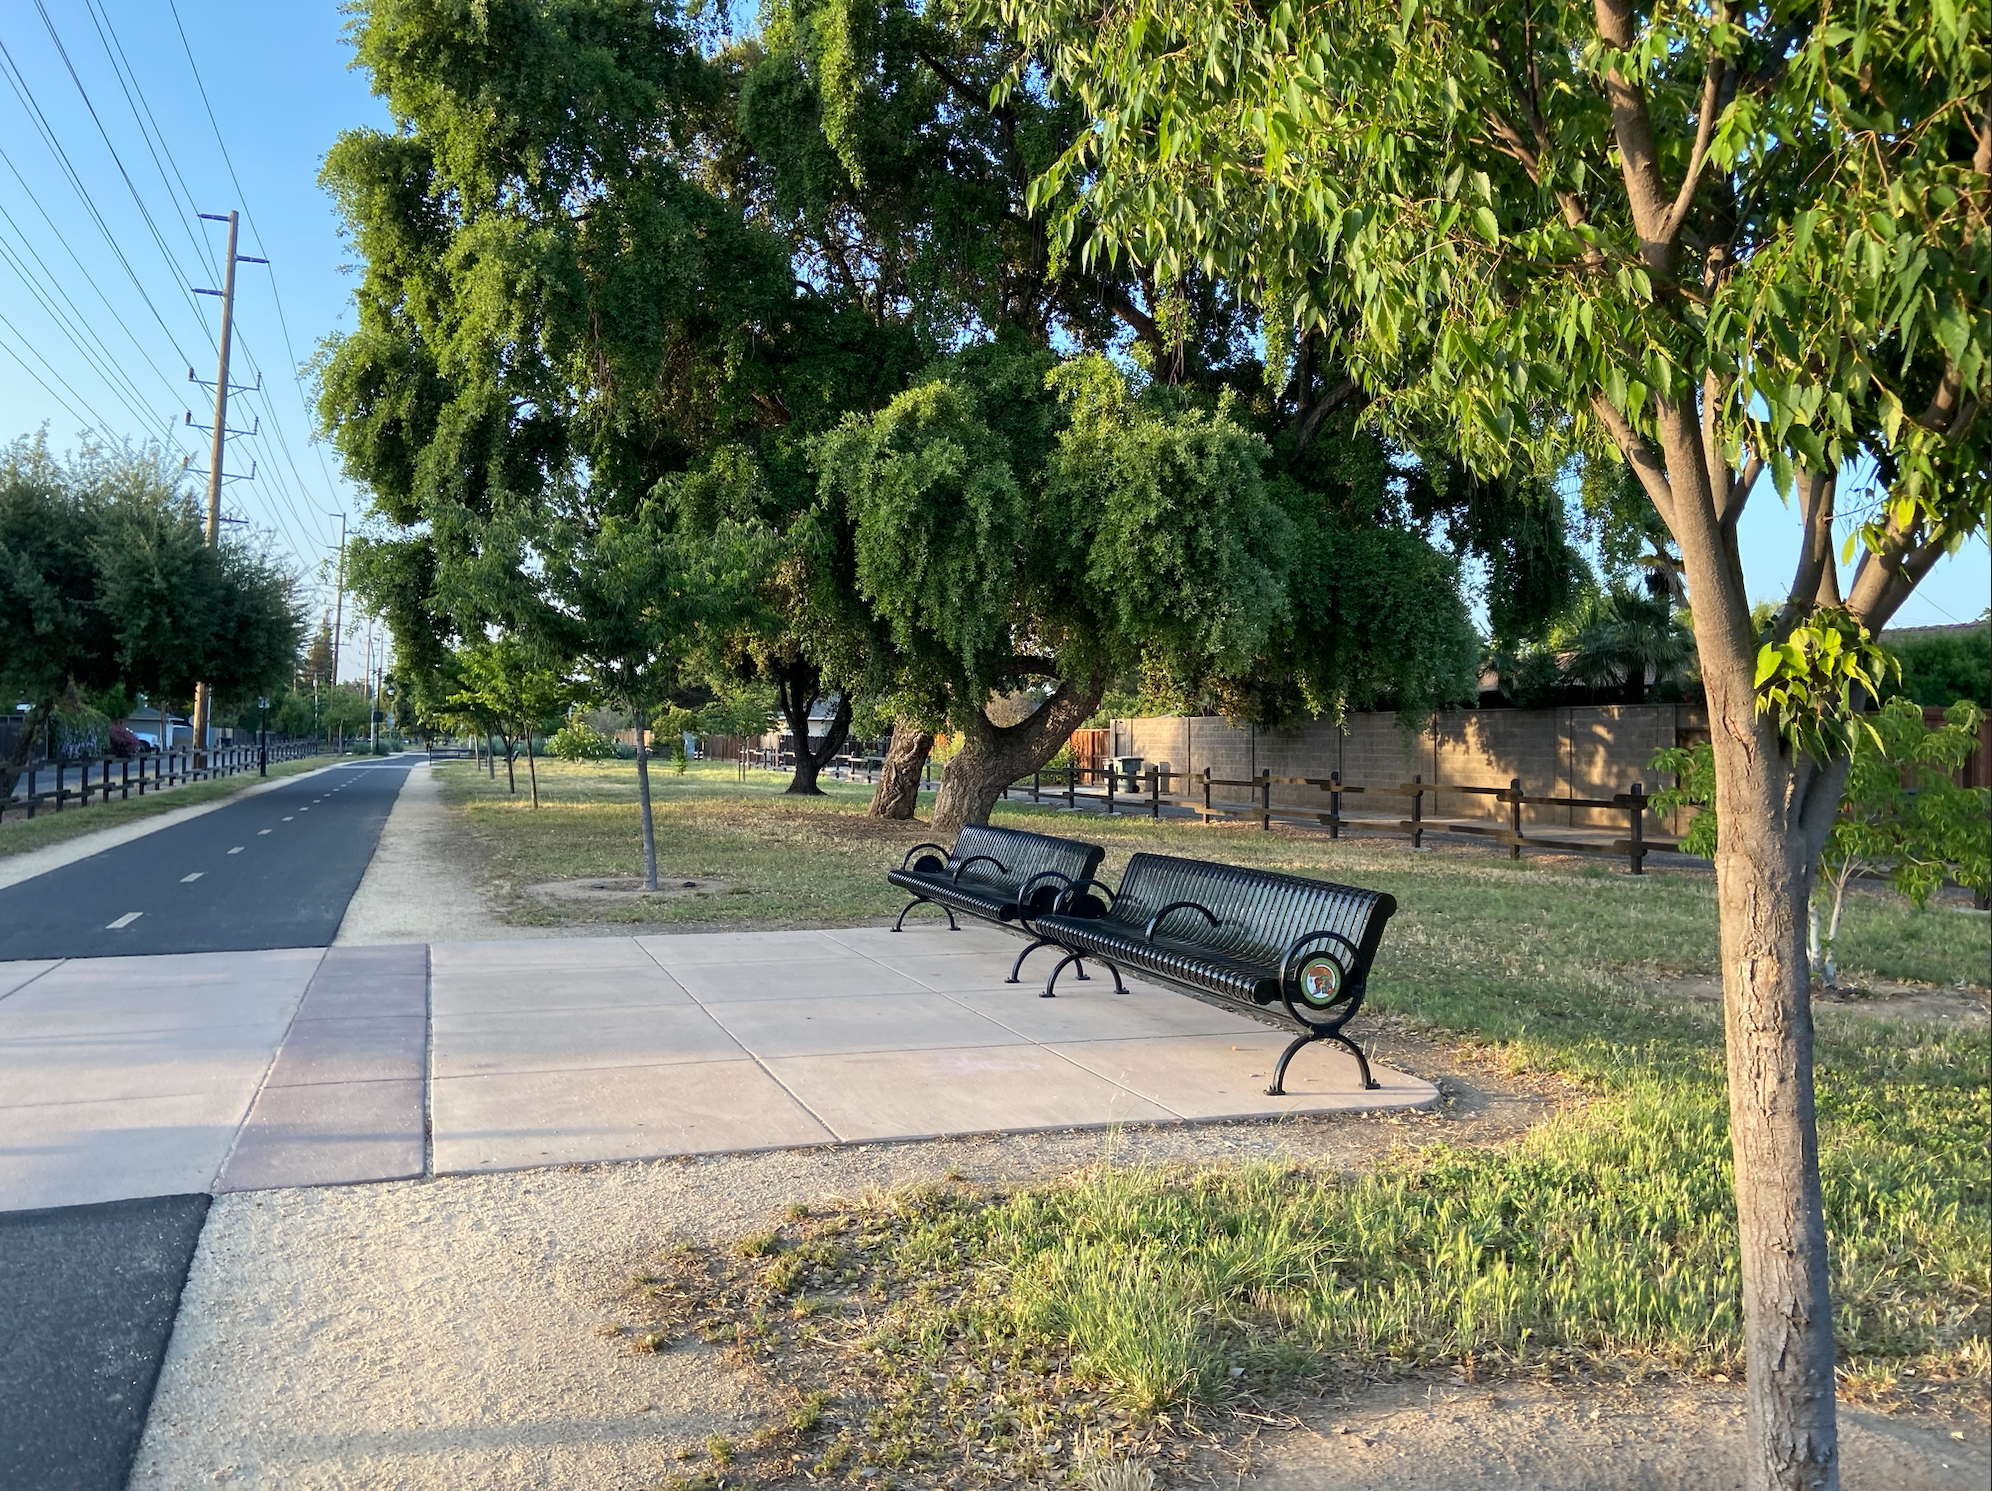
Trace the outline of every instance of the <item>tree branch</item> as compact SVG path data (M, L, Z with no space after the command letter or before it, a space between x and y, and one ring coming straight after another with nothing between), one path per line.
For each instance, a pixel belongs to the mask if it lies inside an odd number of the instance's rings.
M1948 548L1941 539L1933 539L1917 544L1910 533L1892 528L1881 549L1868 551L1859 565L1847 603L1850 612L1872 633L1878 634Z
M1695 138L1683 182L1665 219L1663 237L1671 244L1679 235L1699 183L1715 121L1719 112L1724 80L1729 68L1727 62L1711 48Z
M1820 603L1821 592L1829 585L1837 593L1832 536L1836 480L1831 474L1807 472L1801 496L1803 528L1799 560L1779 624L1780 636L1787 636L1800 618Z
M1661 187L1650 114L1643 88L1629 80L1616 64L1607 67L1604 79L1621 160L1621 173L1643 257L1649 265L1671 274L1674 244L1666 231L1668 207ZM1635 43L1633 10L1630 0L1593 0L1597 31L1607 47L1620 52L1630 51Z
M1670 530L1674 530L1673 495L1664 466L1652 450L1636 433L1620 411L1600 394L1592 398L1592 411L1610 434Z
M1347 401L1360 390L1361 385L1354 376L1345 376L1307 407L1296 428L1296 452L1302 452L1307 449L1326 416Z

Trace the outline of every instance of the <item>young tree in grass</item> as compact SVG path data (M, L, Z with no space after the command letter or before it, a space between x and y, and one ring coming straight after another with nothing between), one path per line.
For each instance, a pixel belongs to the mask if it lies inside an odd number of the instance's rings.
M462 686L449 702L451 707L495 719L507 757L508 791L516 791L514 764L519 743L523 741L528 761L532 808L539 806L532 734L563 707L571 695L571 687L531 647L517 637L503 636L463 646L459 655Z
M1992 243L1992 74L1985 9L1932 0L1676 7L1521 0L1363 0L1271 9L1224 0L996 0L1098 123L1060 162L1046 188L1085 190L1096 251L1128 253L1166 282L1195 269L1263 287L1264 304L1319 331L1383 420L1444 426L1480 469L1543 464L1578 446L1626 461L1678 546L1710 716L1722 835L1717 860L1751 1436L1748 1488L1831 1488L1839 1482L1830 1277L1815 1118L1804 911L1848 774L1855 713L1877 679L1872 639L1940 558L1987 523L1985 409L1992 392ZM1753 624L1738 551L1738 517L1775 482L1804 524L1787 597L1767 636ZM1844 576L1833 525L1839 514L1858 515L1860 560ZM1879 501L1842 491L1843 472L1865 460L1880 470Z

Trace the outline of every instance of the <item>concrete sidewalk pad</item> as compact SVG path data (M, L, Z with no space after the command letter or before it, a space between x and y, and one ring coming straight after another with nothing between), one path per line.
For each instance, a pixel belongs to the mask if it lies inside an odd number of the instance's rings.
M1258 1117L1271 1110L1299 1115L1409 1108L1430 1101L1431 1085L1391 1070L1372 1067L1380 1087L1363 1090L1354 1058L1336 1046L1317 1043L1295 1057L1281 1098L1266 1094L1277 1060L1290 1039L1263 1027L1259 1032L1057 1044L1050 1049L1120 1086L1163 1103L1180 1118L1202 1121Z
M1022 1044L794 1057L768 1060L767 1068L844 1142L869 1142L991 1132L1173 1121L1176 1114L1069 1062L1040 1046Z
M18 960L0 964L0 998L6 997L57 966L59 960Z
M436 1017L433 1071L437 1078L539 1071L583 1071L595 1068L744 1060L747 1053L707 1010L680 994L681 1004L549 1010L505 1010Z
M248 1105L245 1093L198 1093L0 1108L0 1211L90 1204L104 1201L209 1191L229 1151Z
M902 993L832 999L754 1000L711 1004L712 1015L755 1055L765 1060L789 1056L904 1051L953 1047L1023 1044L1025 1040L944 995Z
M421 1177L425 1170L424 1083L419 1077L266 1087L260 1094L213 1189L223 1192L351 1183Z
M706 1004L758 1000L832 999L900 993L922 995L934 992L917 980L831 945L782 962L729 962L721 964L686 964L675 967L671 975L696 999Z
M1266 1028L1232 1013L1195 1000L1129 981L1129 993L1116 996L1108 979L1098 978L1082 984L1061 984L1061 992L1052 1000L1038 997L1038 985L1000 986L995 990L966 989L954 997L961 1003L1027 1039L1043 1043L1122 1040L1142 1037L1266 1032Z
M436 1079L432 1093L435 1169L441 1174L689 1154L780 1148L830 1143L836 1138L754 1061L740 1059L675 1065L527 1072Z

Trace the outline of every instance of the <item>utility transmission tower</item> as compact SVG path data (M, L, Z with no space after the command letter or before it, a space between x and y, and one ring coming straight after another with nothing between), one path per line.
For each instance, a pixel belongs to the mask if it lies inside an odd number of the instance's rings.
M223 289L196 289L194 293L216 296L222 300L222 315L218 350L218 364L207 500L207 544L217 548L222 522L220 499L224 479L227 405L236 263L240 261L268 264L268 259L237 254L238 213L232 209L225 218L218 214L200 213L202 219L228 223L228 234ZM209 684L203 682L196 684L195 711L192 727L193 749L204 754L208 747L212 699Z

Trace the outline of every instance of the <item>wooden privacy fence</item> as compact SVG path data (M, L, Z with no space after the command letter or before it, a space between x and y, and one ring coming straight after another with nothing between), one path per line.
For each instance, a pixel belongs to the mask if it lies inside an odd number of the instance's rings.
M1510 859L1520 859L1523 847L1625 858L1633 874L1643 874L1644 858L1654 851L1678 851L1678 841L1648 836L1644 819L1651 801L1642 784L1606 799L1527 794L1518 778L1501 788L1425 783L1420 776L1394 786L1349 786L1336 773L1324 778L1273 777L1269 770L1252 779L1215 778L1208 767L1194 777L1151 766L1138 773L1078 766L1042 770L1013 784L1003 795L1027 791L1031 802L1059 801L1069 808L1098 803L1109 814L1131 810L1159 818L1165 806L1198 814L1207 822L1217 819L1255 820L1266 831L1275 821L1325 829L1331 838L1339 838L1345 828L1410 838L1414 848L1422 848L1425 834L1438 832L1486 837L1508 846ZM1523 812L1530 807L1624 814L1624 837L1588 840L1526 828ZM1427 801L1455 795L1489 799L1499 816L1479 821L1428 816ZM1344 815L1344 799L1354 796L1408 801L1408 816ZM1319 809L1272 801L1274 787L1310 789L1326 799Z
M9 810L31 819L44 803L57 813L67 805L88 806L94 798L98 803L159 791L181 784L258 770L262 763L301 759L324 748L316 740L271 740L264 756L256 746L219 747L202 752L184 751L155 752L129 758L103 757L71 762L38 762L25 769L14 797L0 799L0 819ZM53 784L41 787L53 774Z

